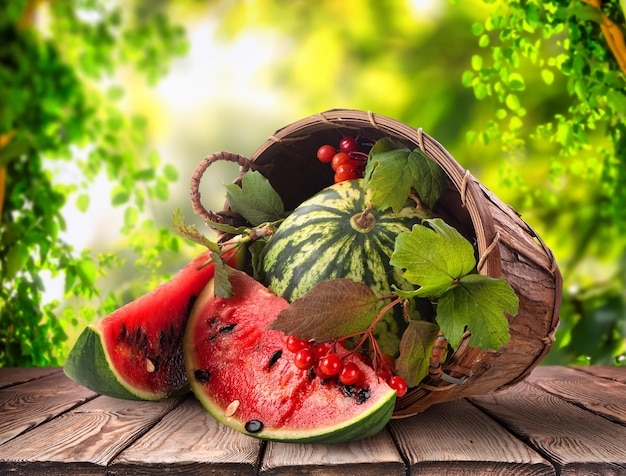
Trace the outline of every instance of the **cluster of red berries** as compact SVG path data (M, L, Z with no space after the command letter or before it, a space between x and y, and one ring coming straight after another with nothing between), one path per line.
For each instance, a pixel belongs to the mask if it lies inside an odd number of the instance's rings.
M332 168L335 172L334 181L336 183L355 179L362 178L364 172L368 157L366 153L362 151L357 138L350 136L345 136L340 140L338 151L334 146L329 144L323 145L317 150L317 158L324 163L330 163Z
M337 378L340 383L347 386L357 385L362 377L362 371L355 362L345 362L333 349L333 345L327 342L319 343L300 339L293 335L289 335L286 340L286 348L294 353L294 363L296 367L302 370L312 371L321 379ZM378 377L386 381L389 386L396 391L398 397L404 396L408 389L406 382L400 376L394 375L388 362L384 362L377 371Z

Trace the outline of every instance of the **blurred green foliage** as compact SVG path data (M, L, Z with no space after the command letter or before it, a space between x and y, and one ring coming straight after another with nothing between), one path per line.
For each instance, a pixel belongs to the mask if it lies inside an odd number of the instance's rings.
M557 1L452 0L431 2L432 12L420 9L421 2L364 0L277 1L251 0L244 2L186 2L195 22L201 16L218 24L222 42L250 34L278 36L279 56L264 69L265 78L284 94L295 119L327 109L342 107L371 110L423 129L441 142L464 167L524 216L554 251L565 279L561 326L547 363L622 363L626 350L625 273L625 137L626 81L600 30L601 12L579 0ZM0 8L0 135L12 134L10 142L0 150L0 166L7 167L6 191L0 226L0 365L57 365L64 357L65 328L102 315L120 303L119 293L100 300L100 306L41 305L41 270L65 277L66 294L86 301L98 293L101 276L121 265L125 255L76 250L57 239L64 224L62 210L73 199L81 209L90 210L89 185L103 172L114 184L110 205L124 208L123 234L150 286L162 273L162 258L185 245L164 226L143 216L150 202L168 200L169 185L185 172L164 164L146 141L147 119L124 114L120 106L126 91L114 74L121 68L137 69L151 85L165 74L171 58L188 50L184 29L173 21L173 2L138 0L126 3L90 0L47 3L50 19L46 33L23 24L30 1L18 0ZM41 163L45 160L79 162L82 177L72 184L56 185ZM622 28L625 20L617 0L603 2L604 13ZM215 64L214 69L236 68L236 64Z
M120 265L119 256L75 249L60 239L59 232L66 227L62 211L67 201L74 198L79 209L86 211L90 204L89 188L98 174L103 173L115 184L110 205L124 208L125 224L122 231L141 258L139 264L155 270L160 266L159 255L166 249L178 250L180 242L169 233L160 233L150 221L139 222L148 201L167 199L169 182L176 178L177 170L161 166L159 156L145 149L146 118L126 116L116 105L125 92L112 75L122 65L139 70L150 83L163 76L168 58L186 53L185 30L171 24L163 8L154 8L151 1L124 7L104 1L48 2L48 31L36 29L33 22L38 2L23 0L3 2L0 12L0 134L6 144L0 149L0 164L5 178L0 185L4 197L0 225L0 366L34 366L59 365L64 359L67 324L86 323L97 314L109 312L115 304L112 295L103 300L99 310L88 306L60 308L60 302L42 303L43 273L64 278L66 297L73 296L85 301L99 294L98 278ZM56 183L43 161L75 161L83 175L73 183ZM103 91L101 84L106 79L112 84Z

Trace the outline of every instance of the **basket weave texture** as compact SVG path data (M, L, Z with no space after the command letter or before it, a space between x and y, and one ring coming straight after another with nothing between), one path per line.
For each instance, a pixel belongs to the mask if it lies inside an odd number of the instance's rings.
M501 201L466 170L435 140L424 132L384 116L358 110L334 109L296 121L275 132L251 157L255 168L265 175L283 199L287 210L293 209L301 202L333 183L333 170L316 159L317 147L327 143L337 143L345 135L358 135L375 140L384 137L390 137L403 143L412 149L418 147L429 157L441 166L448 176L449 187L433 210L471 241L475 241L478 251L478 270L480 274L506 279L519 297L519 310L516 316L509 316L511 340L497 352L468 347L466 338L442 367L452 377L469 377L464 384L454 384L441 380L428 379L398 400L393 415L397 418L414 415L436 403L470 396L485 395L522 381L550 350L559 321L562 286L562 278L552 252L517 212ZM239 217L230 212L227 202L224 209L216 214L223 221L238 225ZM249 168L248 164L241 167L242 175Z

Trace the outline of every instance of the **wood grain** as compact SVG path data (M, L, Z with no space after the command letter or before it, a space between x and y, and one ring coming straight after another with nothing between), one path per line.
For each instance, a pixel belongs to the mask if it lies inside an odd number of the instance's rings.
M572 368L554 367L542 367L532 374L528 381L557 396L619 423L626 423L626 384L619 383ZM626 369L621 370L626 374Z
M22 383L55 373L60 373L63 371L59 368L24 368L13 367L9 368L3 368L0 374L0 389L4 388L8 386Z
M292 444L273 442L268 443L258 474L265 476L286 475L318 475L323 476L340 475L381 476L406 475L406 467L388 432L384 430L373 437L342 444L331 445L315 444Z
M0 446L0 472L16 471L21 474L103 474L106 466L119 453L140 436L152 427L180 401L171 399L161 402L130 401L100 396Z
M95 393L78 385L69 379L61 372L48 372L47 376L28 381L27 383L6 387L0 391L0 444L5 442L30 429L45 422L97 395ZM24 378L27 374L34 375L41 375L37 372L27 373L18 372L18 379ZM3 450L0 446L0 455ZM16 375L12 371L10 375Z
M590 366L588 367L574 367L579 371L591 374L596 376L605 378L626 384L626 367L624 366L619 367L615 366Z
M182 473L191 475L209 473L219 475L233 474L240 475L255 475L258 455L262 445L261 441L239 433L223 425L213 418L193 397L189 397L165 416L157 425L121 453L109 466L109 474L141 475L164 474L164 467L168 473Z
M497 419L514 433L525 440L556 465L561 475L578 474L626 474L626 427L619 425L563 400L527 383L522 383L506 391L487 396L474 397L470 400Z
M399 420L393 420L389 426L405 459L408 463L412 474L497 475L555 475L552 465L535 451L520 441L471 404L463 400L434 405L424 412L413 417Z

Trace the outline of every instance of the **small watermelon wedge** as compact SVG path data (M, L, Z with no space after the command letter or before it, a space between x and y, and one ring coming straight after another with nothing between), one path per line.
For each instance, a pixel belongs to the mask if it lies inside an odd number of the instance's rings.
M382 379L378 379L373 369L356 357L349 356L347 350L337 347L337 354L358 365L363 374L358 386L341 385L337 379L321 379L312 372L298 369L294 364L294 354L287 349L285 334L266 328L288 304L286 300L273 294L260 283L242 271L229 269L229 277L234 295L229 298L219 298L214 293L212 282L202 291L193 308L185 333L183 345L185 364L191 388L196 397L215 418L231 428L257 438L287 442L338 443L372 436L383 428L392 416L397 394Z
M214 265L210 260L210 252L205 252L188 264L170 281L160 285L152 291L121 307L106 317L86 327L80 335L70 352L64 365L66 375L78 383L96 392L118 398L138 400L158 400L185 393L189 390L182 354L182 342L185 327L194 301L205 286L214 277ZM229 257L227 262L231 265L241 265L243 252L237 252Z

